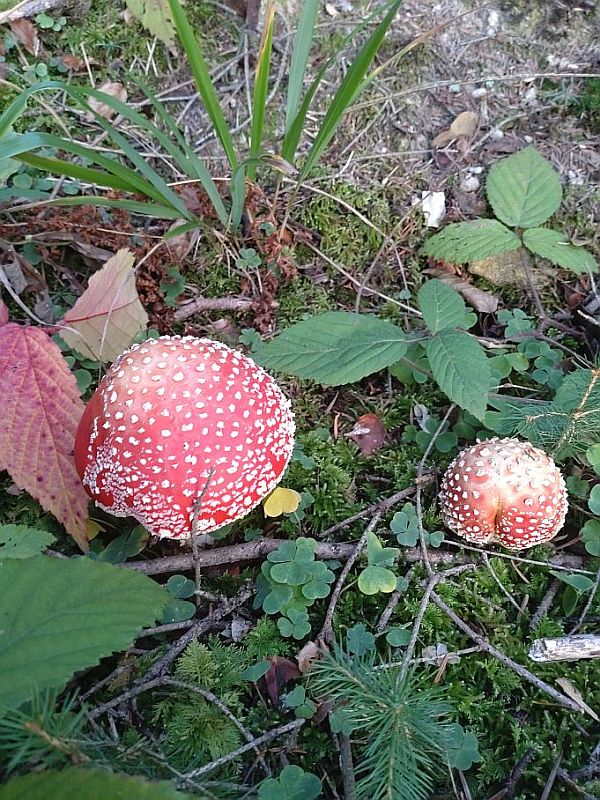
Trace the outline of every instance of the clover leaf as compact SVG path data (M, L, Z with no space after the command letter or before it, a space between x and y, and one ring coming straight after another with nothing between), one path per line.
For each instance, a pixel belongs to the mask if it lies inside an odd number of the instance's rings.
M283 702L288 708L293 709L297 718L306 719L312 718L316 712L317 708L316 704L309 698L307 698L305 689L301 686L297 686L289 693L283 696Z
M372 595L381 592L388 593L394 591L397 585L397 578L394 572L386 567L392 565L399 552L398 548L383 547L377 536L373 533L369 533L367 537L367 549L368 565L360 574L358 580L358 587L363 594Z
M587 520L580 533L582 543L583 542L588 553L593 556L600 556L600 520L596 519Z
M358 623L347 630L347 647L349 652L359 656L371 651L375 648L375 636L368 631L363 623Z
M281 617L277 622L280 633L285 637L292 637L295 639L300 640L310 633L311 627L308 619L308 615L305 611L301 611L291 608L286 611L286 616Z
M258 789L258 800L280 800L284 797L288 800L314 800L321 795L321 784L319 778L312 773L306 772L301 768L295 765L290 765L285 767L277 778L268 778L262 781Z
M473 763L480 762L481 758L478 748L478 742L474 733L465 731L460 724L455 723L449 731L449 739L450 745L447 756L449 766L464 771L469 769Z

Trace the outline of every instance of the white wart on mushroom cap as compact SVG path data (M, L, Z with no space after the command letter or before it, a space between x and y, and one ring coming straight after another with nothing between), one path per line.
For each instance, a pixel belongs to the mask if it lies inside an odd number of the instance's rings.
M495 437L463 450L448 468L442 481L440 497L442 514L447 527L468 541L480 544L497 542L510 549L524 549L546 542L553 538L563 526L568 506L567 492L562 475L553 460L542 450L529 443L510 438L502 439Z
M158 537L189 538L197 505L197 531L209 533L246 515L277 485L291 458L295 428L291 405L273 379L250 358L216 341L191 337L166 336L135 345L117 359L101 381L82 418L76 435L75 461L84 486L97 504L117 516L133 516Z

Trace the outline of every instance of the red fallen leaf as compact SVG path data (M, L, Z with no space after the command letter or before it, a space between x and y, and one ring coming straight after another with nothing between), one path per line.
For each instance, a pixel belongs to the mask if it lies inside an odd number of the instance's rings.
M283 657L275 656L270 659L272 665L264 677L269 697L275 706L278 704L280 697L280 691L283 686L290 681L300 676L300 672L297 666L290 660Z
M352 430L348 435L357 445L364 455L369 456L382 447L385 440L385 429L382 422L376 414L372 413L367 413L358 418Z
M58 519L83 550L87 549L86 529L88 498L78 478L73 457L73 450L76 429L84 408L75 379L57 346L43 329L8 323L0 327L0 395L3 405L0 429L0 471L6 470L17 485L25 490Z
M57 59L68 69L73 71L77 71L85 69L85 61L77 56L70 54L64 54Z
M35 25L29 20L25 18L20 18L10 22L10 28L11 32L25 48L31 54L35 56L40 53L40 44Z

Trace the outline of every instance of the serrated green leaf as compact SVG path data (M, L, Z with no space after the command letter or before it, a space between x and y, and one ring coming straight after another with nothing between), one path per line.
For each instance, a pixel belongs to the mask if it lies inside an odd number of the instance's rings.
M598 271L598 263L592 254L583 248L572 245L563 233L545 228L532 228L525 231L523 235L523 243L530 251L560 267L570 270L578 274Z
M407 346L405 335L401 329L389 322L376 317L348 312L327 312L291 326L270 342L257 344L252 354L256 361L266 368L329 385L338 385L357 381L394 363L404 356Z
M419 304L425 324L432 333L448 328L460 327L464 321L467 308L461 296L453 289L438 279L430 279L420 289L418 295Z
M530 228L544 223L559 207L562 199L562 188L558 174L551 164L531 145L495 163L490 171L486 183L486 193L495 215L505 224L513 227Z
M521 241L513 232L496 220L480 219L471 221L447 225L441 232L429 238L422 249L422 253L442 261L458 264L485 259L490 256L505 252L516 250L521 246Z
M478 419L482 420L485 412L490 384L490 368L485 352L474 337L467 333L459 331L441 331L426 342L426 351L433 376L444 393L454 402L469 412Z
M0 800L56 800L187 800L191 795L180 793L168 782L151 783L145 780L98 770L71 767L63 770L47 770L40 773L34 773L14 778L0 788Z
M0 525L0 560L5 558L18 559L27 558L41 554L55 539L54 535L47 531L21 525Z
M75 671L95 665L101 658L128 647L142 628L155 622L169 598L165 590L147 576L86 558L59 559L38 556L28 559L6 559L0 563L0 595L3 599L0 614L0 707L15 707L27 700L33 690L61 687Z

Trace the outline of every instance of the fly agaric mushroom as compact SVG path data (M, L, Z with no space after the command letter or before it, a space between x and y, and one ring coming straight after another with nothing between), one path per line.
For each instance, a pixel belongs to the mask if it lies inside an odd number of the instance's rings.
M441 488L441 510L446 526L468 541L480 544L497 542L509 549L522 549L531 547L551 540L563 526L568 506L566 487L562 475L554 462L545 452L529 443L510 438L494 437L463 450L449 466L443 478Z
M294 440L294 421L290 403L272 378L248 357L220 343L193 337L166 336L136 344L119 356L103 378L85 410L76 434L75 463L85 489L99 506L117 516L133 516L156 536L177 539L189 538L194 522L196 532L211 532L246 515L276 487L291 457Z

